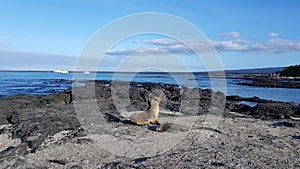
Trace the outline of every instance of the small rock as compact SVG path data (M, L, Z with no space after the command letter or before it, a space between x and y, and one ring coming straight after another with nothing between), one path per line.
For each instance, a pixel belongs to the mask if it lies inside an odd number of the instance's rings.
M67 163L67 161L65 160L59 160L53 159L55 160L49 160L50 163L54 163L62 165L66 165Z

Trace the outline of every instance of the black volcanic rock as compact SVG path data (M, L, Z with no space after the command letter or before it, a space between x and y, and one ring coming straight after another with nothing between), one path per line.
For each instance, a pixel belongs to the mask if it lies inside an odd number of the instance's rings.
M31 96L19 95L0 100L0 123L9 124L8 128L0 129L0 136L7 134L15 140L19 140L19 143L2 147L0 154L0 168L62 168L131 168L216 168L220 167L231 168L241 167L260 168L264 167L271 168L277 167L282 168L289 166L293 168L299 167L298 151L296 147L292 146L297 144L299 140L299 122L291 117L300 117L300 107L292 103L275 102L261 99L257 97L249 98L244 98L236 96L227 96L226 105L224 110L225 98L223 93L210 90L194 89L184 87L146 83L126 83L118 82L114 84L107 81L95 81L83 86L54 95L42 96ZM118 104L127 111L146 110L149 105L149 99L152 95L164 97L160 106L162 111L180 112L180 115L160 114L159 119L162 124L169 124L174 117L183 122L189 116L195 119L194 127L175 147L152 156L147 154L132 158L124 157L118 154L113 154L102 148L102 144L96 144L99 139L85 130L75 109L76 103L89 108L93 103L97 104L98 111L91 112L86 109L82 113L87 116L89 113L104 114L105 126L101 128L105 136L110 136L117 140L108 140L122 145L122 141L139 144L136 138L154 137L164 133L155 133L159 126L155 125L138 126L129 124L120 114ZM217 129L212 129L202 126L207 118L206 114L220 117L224 113L225 117L218 123ZM239 101L247 101L258 102L256 106L252 107L242 104L235 104ZM233 113L226 112L237 112L247 116L237 116ZM136 151L126 144L126 150ZM170 134L182 132L180 128L172 133L165 133ZM252 117L265 120L264 121L248 118ZM96 123L101 119L93 119ZM174 142L173 136L170 141ZM115 151L120 152L118 147Z
M215 92L209 89L194 89L172 85L168 85L145 83L134 83L99 81L94 82L89 82L84 86L78 87L72 90L67 90L59 94L43 96L32 96L18 95L9 97L6 99L0 99L0 124L11 124L12 126L9 130L12 138L21 139L21 145L7 151L23 154L36 151L40 146L48 137L65 130L76 130L81 126L74 109L73 103L88 103L92 100L96 101L100 112L104 112L106 120L111 123L120 123L120 113L116 104L120 104L122 108L128 111L135 111L146 110L149 106L149 97L153 96L160 96L164 98L160 106L162 110L167 110L173 112L179 112L185 115L198 115L209 114L221 116L225 113L231 111L253 116L253 117L266 120L271 119L280 119L285 118L300 117L300 107L292 103L275 102L261 99L257 97L249 98L244 98L237 96L226 96L220 92ZM260 103L253 107L242 104L234 104L238 101L250 101ZM227 98L226 107L224 110L225 100Z
M299 108L299 106L296 106L292 103L285 103L276 102L272 103L261 103L255 106L252 110L251 116L262 119L279 119L295 117L299 117L297 111Z
M300 88L300 86L299 79L280 79L265 77L245 77L247 78L243 78L243 80L249 80L249 82L240 82L238 83L239 85L254 86L268 87L281 88Z
M20 138L22 142L27 145L31 152L35 151L47 137L64 130L74 130L81 126L78 121L74 110L72 106L65 105L63 108L59 106L45 106L42 108L26 109L15 111L13 113L9 118L9 122L14 126L11 130L12 138Z

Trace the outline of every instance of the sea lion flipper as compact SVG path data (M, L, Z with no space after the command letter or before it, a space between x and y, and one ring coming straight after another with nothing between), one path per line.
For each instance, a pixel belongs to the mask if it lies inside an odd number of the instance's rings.
M146 124L150 124L152 122L148 121L143 121L145 122L135 122L135 124L142 125Z

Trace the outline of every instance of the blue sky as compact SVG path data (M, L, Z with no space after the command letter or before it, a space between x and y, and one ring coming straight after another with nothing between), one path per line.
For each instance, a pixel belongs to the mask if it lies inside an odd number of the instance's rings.
M98 30L105 25L118 18L131 14L145 12L159 12L171 14L185 19L195 25L205 34L215 47L225 69L231 69L285 66L300 63L300 20L300 1L295 0L279 1L262 1L258 0L246 1L233 0L229 1L212 0L208 1L182 0L165 1L159 0L112 0L108 1L102 0L45 0L41 1L31 0L11 0L1 2L0 9L1 13L0 18L0 69L21 70L36 70L73 69L78 55L89 38ZM153 47L158 48L170 49L174 46L164 46L166 42L172 42L172 39L153 36L139 36L123 42L111 50L111 54L107 56L107 69L113 69L118 62L125 57L122 53L134 50L142 51L146 47L149 52ZM181 57L182 53L173 52L190 64L193 70L197 70L197 65L193 65L193 57ZM142 52L140 57L145 57ZM165 58L161 56L161 62Z

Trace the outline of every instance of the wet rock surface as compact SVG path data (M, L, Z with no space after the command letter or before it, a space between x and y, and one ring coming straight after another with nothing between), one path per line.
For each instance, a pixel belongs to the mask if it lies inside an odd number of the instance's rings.
M243 98L236 96L229 96L225 97L223 93L210 90L193 89L171 85L166 85L146 83L131 83L100 81L95 82L91 81L84 86L65 91L59 94L44 96L31 96L19 95L0 100L0 134L6 142L0 148L0 168L38 168L42 167L53 168L152 168L196 168L251 168L256 167L260 168L266 166L283 168L288 167L297 168L300 161L296 158L300 155L299 130L300 107L292 103L275 102L261 99L256 97L252 98ZM129 147L127 143L136 143L135 138L171 138L174 143L175 134L185 133L183 139L174 147L162 152L158 151L151 155L146 155L142 152L138 153L138 148L133 152L123 152L115 153L110 144L117 143L123 148ZM162 125L147 125L141 126L128 124L128 118L123 113L146 110L149 106L149 99L152 95L161 96L163 100L160 105L159 119ZM243 104L235 104L239 101L248 101L258 103L253 107ZM218 123L210 122L208 117L216 118ZM165 132L166 128L158 132L165 125L170 132ZM101 142L102 138L111 138L106 142ZM131 153L136 154L132 157L127 155ZM187 118L191 118L193 122L188 122ZM168 147L167 141L162 145ZM100 147L107 144L109 142L108 146Z

